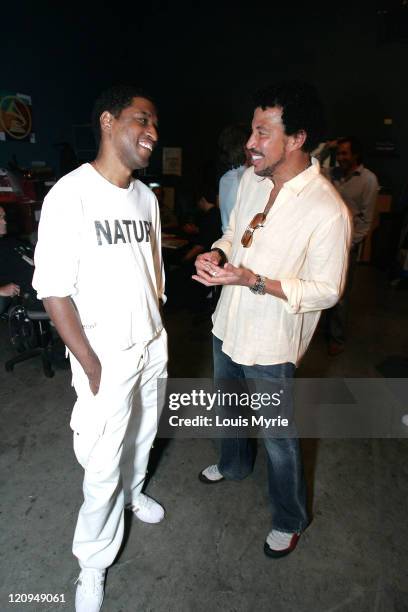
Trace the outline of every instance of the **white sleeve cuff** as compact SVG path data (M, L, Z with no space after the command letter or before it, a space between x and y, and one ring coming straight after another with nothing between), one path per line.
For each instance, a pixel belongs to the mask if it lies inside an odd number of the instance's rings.
M298 279L286 279L280 281L283 293L286 295L287 301L283 300L285 308L289 313L295 314L299 312L300 308L302 302L303 290L302 282Z

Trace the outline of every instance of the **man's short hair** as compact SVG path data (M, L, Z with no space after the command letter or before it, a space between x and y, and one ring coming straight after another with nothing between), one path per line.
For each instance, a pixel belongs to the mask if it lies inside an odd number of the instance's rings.
M353 136L345 136L337 140L337 145L348 143L350 144L350 149L352 154L356 156L356 160L358 164L363 164L363 155L364 151L363 146L360 140Z
M101 137L100 122L100 117L103 112L108 111L116 118L119 116L122 110L128 107L132 104L132 99L136 97L141 97L149 100L154 104L155 104L151 96L138 87L133 85L116 85L104 91L97 99L94 105L92 113L92 126L97 143L99 143Z
M307 136L301 150L307 152L313 151L324 138L326 128L322 103L314 86L305 82L297 81L281 81L257 92L254 98L255 106L263 109L275 107L282 108L282 122L284 126L286 135L292 135L304 130Z
M219 149L219 161L222 172L241 166L245 163L246 159L244 147L249 138L250 134L249 126L243 123L239 123L226 126L222 131L219 137L218 143Z

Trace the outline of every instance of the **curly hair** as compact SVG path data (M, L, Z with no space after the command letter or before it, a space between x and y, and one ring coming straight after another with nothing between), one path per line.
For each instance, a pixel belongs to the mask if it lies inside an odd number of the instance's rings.
M281 81L257 92L254 97L255 107L260 107L264 110L274 107L282 108L282 122L285 128L286 135L293 135L303 130L306 134L306 139L302 147L303 152L312 152L324 138L326 127L323 106L313 85L300 81Z
M101 137L100 122L100 117L103 112L108 111L116 118L119 116L122 110L128 107L132 104L132 99L136 97L141 97L147 99L155 105L155 103L150 95L149 95L140 88L133 85L117 85L111 87L103 92L97 99L94 105L92 113L92 127L96 141L99 143Z

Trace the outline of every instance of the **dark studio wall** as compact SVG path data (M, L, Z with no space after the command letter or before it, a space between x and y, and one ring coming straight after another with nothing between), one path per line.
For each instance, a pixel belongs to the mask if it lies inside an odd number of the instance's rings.
M55 142L72 141L72 124L88 122L93 100L101 89L115 82L130 81L142 83L159 101L161 145L183 146L184 173L196 181L206 162L215 156L218 134L225 124L237 120L250 122L252 113L251 93L274 78L302 78L316 82L326 105L330 134L354 133L364 140L368 154L367 165L378 173L382 184L398 193L405 179L408 93L404 82L408 55L408 44L401 36L383 41L379 35L379 18L375 3L357 2L333 6L319 2L302 7L223 2L172 3L154 1L147 4L138 3L120 11L114 6L76 9L73 4L60 6L49 3L27 3L18 20L8 15L9 26L1 41L6 60L1 71L1 89L31 94L37 144L0 143L0 165L4 165L14 152L23 165L34 159L43 159L57 168L58 154ZM384 136L384 117L393 118L391 134L399 157L386 158L373 155L374 142ZM159 150L153 161L153 170L161 168Z
M31 160L44 160L58 170L58 152L57 143L65 141L72 142L72 124L82 113L80 108L89 106L89 95L90 85L85 83L88 75L86 62L81 62L81 50L78 41L78 30L71 30L70 25L56 5L44 7L41 3L35 4L23 3L20 7L22 13L16 14L16 9L4 9L10 12L3 22L9 25L2 35L1 46L7 59L3 64L1 74L1 90L31 95L33 112L33 130L36 135L36 143L12 142L0 143L0 165L5 165L14 153L22 166L30 165Z

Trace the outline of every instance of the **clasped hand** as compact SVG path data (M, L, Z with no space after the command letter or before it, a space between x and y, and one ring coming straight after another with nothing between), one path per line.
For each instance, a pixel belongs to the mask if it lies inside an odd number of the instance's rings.
M227 262L222 268L219 265L221 259L219 254L215 251L211 251L198 256L195 263L197 273L191 277L207 287L221 285L233 285L252 286L256 279L255 274L249 270L241 267L236 267Z

